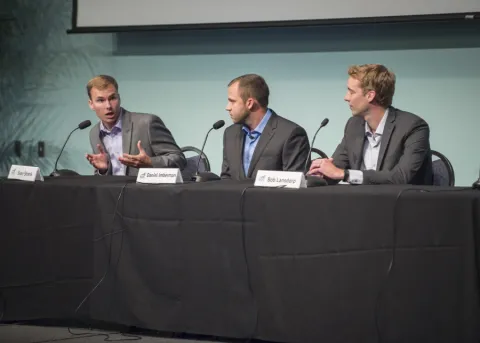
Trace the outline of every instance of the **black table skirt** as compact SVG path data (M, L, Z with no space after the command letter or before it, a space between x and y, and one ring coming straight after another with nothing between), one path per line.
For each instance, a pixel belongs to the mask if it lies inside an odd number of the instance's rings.
M81 317L157 330L289 342L375 342L378 338L390 342L477 342L479 313L478 272L479 192L454 188L391 186L334 186L298 190L253 188L251 182L221 181L201 184L163 185L137 185L132 177L70 177L46 180L35 184L11 181L0 182L1 219L0 238L0 290L4 303L3 320ZM78 306L98 283L99 285L76 312Z

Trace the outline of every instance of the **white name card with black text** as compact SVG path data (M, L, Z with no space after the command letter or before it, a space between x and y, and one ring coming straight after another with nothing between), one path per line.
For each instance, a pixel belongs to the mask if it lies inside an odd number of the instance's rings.
M179 168L140 168L138 173L136 183L152 184L172 184L183 183L183 179Z
M276 171L266 170L258 170L255 181L254 186L262 187L285 188L292 188L297 189L302 188L306 188L306 183L304 173L300 172Z
M37 167L30 166L12 165L9 172L8 177L8 179L14 179L33 182L37 180L40 181L44 181L44 179L40 172L39 168Z

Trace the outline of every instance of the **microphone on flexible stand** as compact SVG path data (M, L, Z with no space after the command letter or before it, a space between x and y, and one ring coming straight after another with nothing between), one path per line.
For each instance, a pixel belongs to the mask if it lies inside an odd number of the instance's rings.
M195 174L192 178L192 181L198 182L202 182L220 180L219 176L211 172L199 172L200 161L201 161L203 155L203 151L209 134L212 130L217 130L221 128L225 125L225 121L224 120L220 120L216 122L215 122L212 127L208 131L204 140L197 164Z
M329 119L325 118L321 123L320 127L318 128L313 137L312 142L310 146L309 152L307 156L307 159L305 163L304 170L305 177L306 179L307 187L313 187L326 186L327 184L326 180L325 179L318 176L310 175L306 175L309 161L316 137L321 128L325 126L329 123Z
M90 120L86 120L78 124L78 125L75 129L71 131L66 140L55 162L54 169L50 175L51 177L66 176L72 176L79 175L78 173L72 170L65 169L59 170L57 170L57 166L58 162L69 139L73 132L74 132L79 129L82 130L92 125Z

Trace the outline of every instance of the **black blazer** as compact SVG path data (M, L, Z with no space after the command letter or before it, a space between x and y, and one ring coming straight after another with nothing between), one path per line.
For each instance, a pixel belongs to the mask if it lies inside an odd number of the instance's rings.
M308 155L309 147L308 137L305 130L298 125L278 115L272 110L272 114L263 131L255 148L247 175L245 175L243 164L243 154L245 137L245 133L242 129L243 124L234 124L228 127L224 132L223 155L223 160L221 177L241 180L255 177L258 170L299 171L303 172L307 158L310 163Z
M429 140L429 126L423 119L413 114L390 107L382 138L376 170L363 170L363 184L398 184L433 185L432 158ZM363 159L364 142L366 138L365 131L365 122L363 118L356 116L349 119L345 127L344 137L333 154L333 164L342 169L360 170Z

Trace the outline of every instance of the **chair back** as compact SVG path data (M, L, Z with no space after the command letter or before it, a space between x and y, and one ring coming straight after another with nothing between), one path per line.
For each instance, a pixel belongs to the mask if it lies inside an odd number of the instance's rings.
M187 161L187 165L182 171L182 178L186 181L190 181L195 174L197 167L197 163L199 167L198 172L210 172L210 164L207 157L204 152L200 158L201 151L197 148L192 146L187 146L180 149L185 155Z
M439 186L454 186L455 182L454 169L450 162L446 156L437 151L432 150L432 157L433 179L433 184Z
M312 152L311 157L312 160L320 158L328 158L328 155L326 154L321 150L316 148L312 148ZM313 154L314 154L319 157L314 157Z

